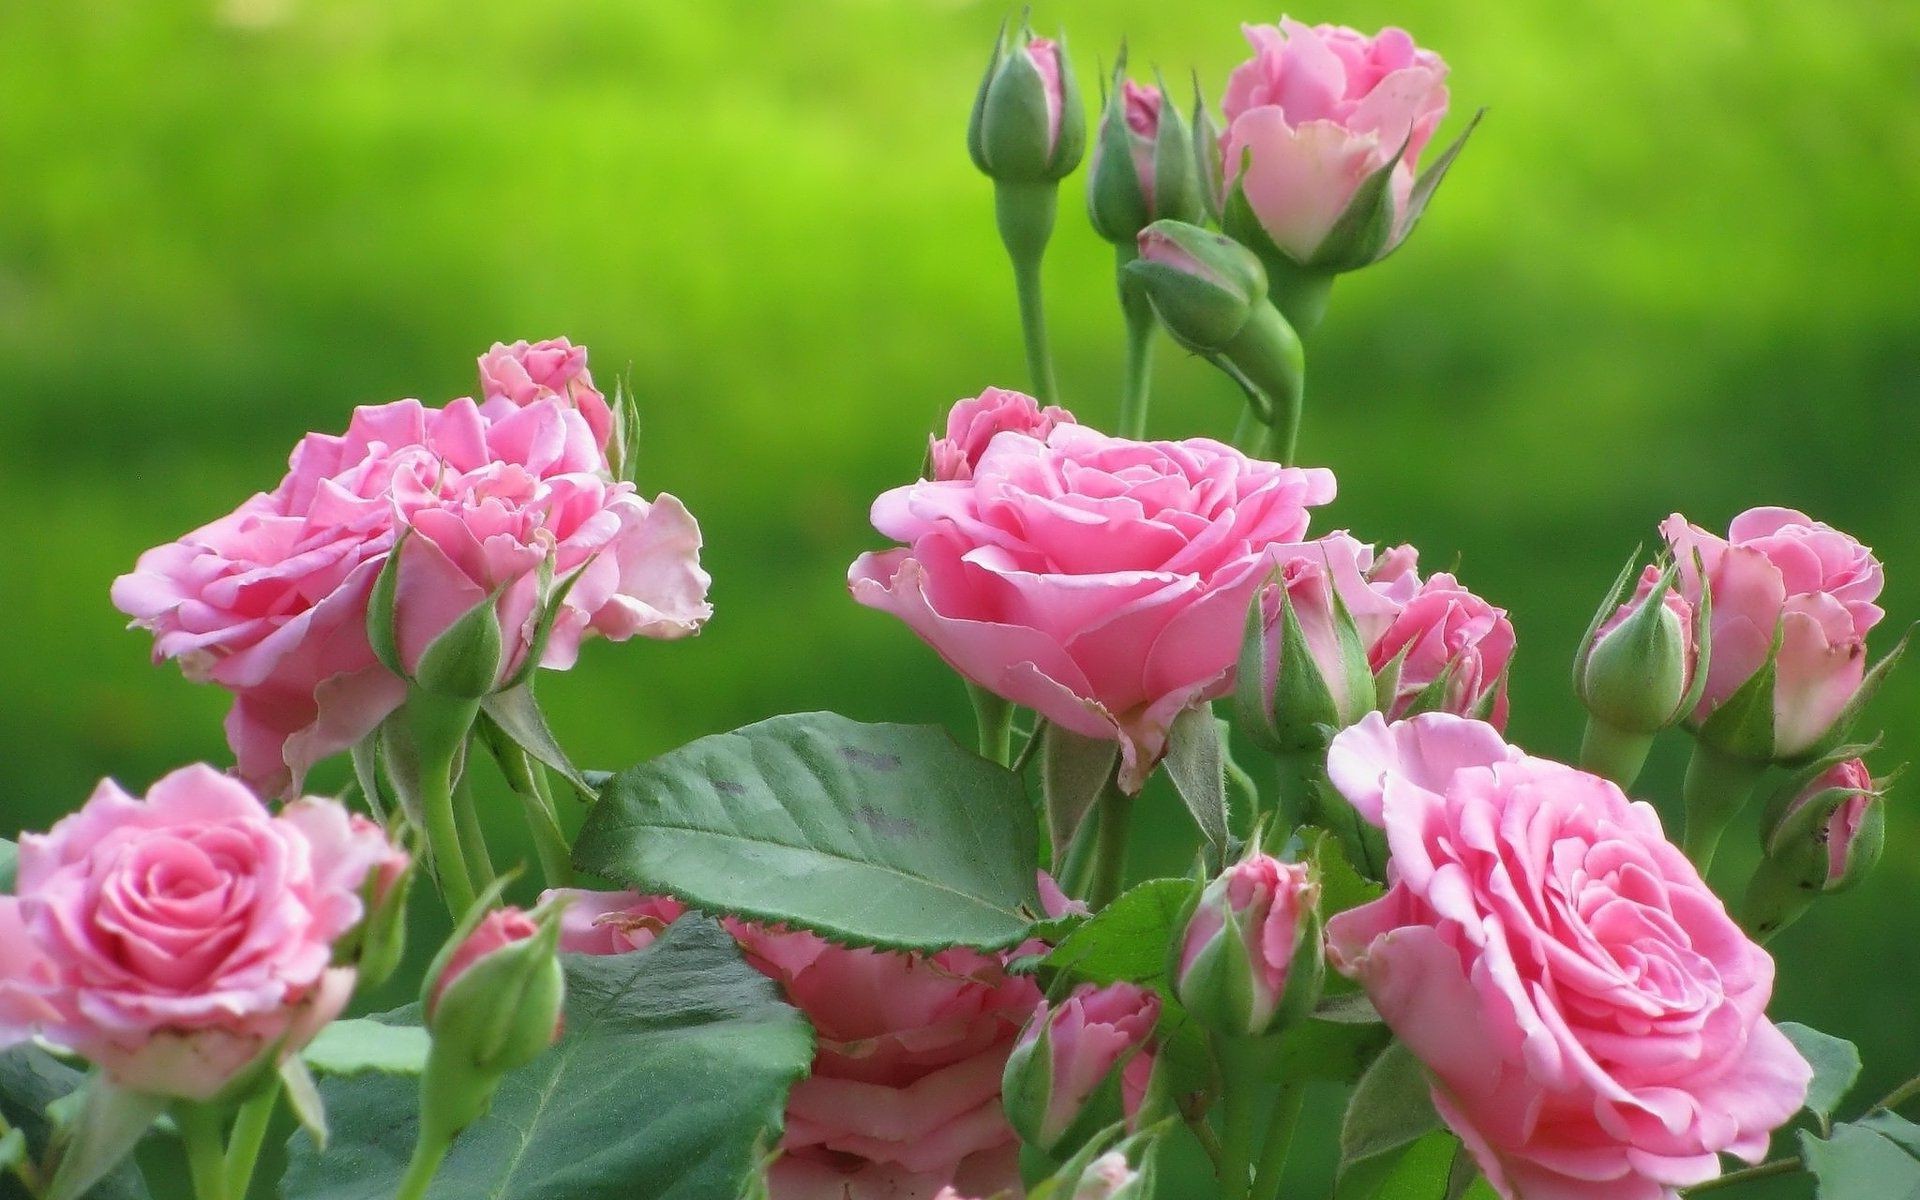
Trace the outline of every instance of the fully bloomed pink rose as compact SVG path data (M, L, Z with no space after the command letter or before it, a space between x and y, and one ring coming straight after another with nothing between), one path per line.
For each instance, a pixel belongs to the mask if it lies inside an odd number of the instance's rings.
M1741 931L1683 854L1665 839L1656 813L1603 778L1522 754L1485 723L1432 712L1391 726L1377 713L1334 738L1328 776L1364 818L1384 826L1391 853L1387 895L1330 919L1327 933L1332 964L1359 981L1396 1036L1426 1065L1437 1110L1468 1147L1493 1188L1509 1200L1677 1200L1681 1188L1718 1176L1720 1152L1758 1162L1772 1132L1800 1109L1812 1070L1765 1014L1775 972L1771 958Z
M378 827L329 801L302 798L274 817L245 786L207 766L190 766L158 780L143 801L105 780L83 808L44 833L21 838L16 927L0 911L0 942L7 942L0 999L11 989L32 999L38 1031L98 1064L119 1087L158 1094L208 1100L263 1058L277 1061L298 1050L342 1009L354 987L354 970L333 965L333 944L362 920L362 884L393 852Z
M944 437L930 437L929 458L936 481L964 481L971 480L974 468L994 438L1004 432L1012 432L1044 441L1055 427L1077 423L1071 412L1056 406L1041 407L1034 398L1016 391L990 387L976 397L960 400L949 410Z
M1297 542L1306 529L1308 508L1333 498L1333 474L1257 461L1215 441L1135 442L1071 425L1056 427L1044 442L1028 437L995 437L967 481L925 481L883 494L872 508L876 529L909 545L863 556L850 568L849 585L856 601L898 615L965 678L1084 736L1118 739L1122 750L1122 786L1136 792L1164 753L1168 728L1181 709L1229 691L1246 608L1280 545Z
M1875 603L1884 583L1881 565L1856 539L1791 509L1754 508L1735 518L1724 540L1673 514L1660 527L1681 567L1680 586L1689 604L1698 609L1703 580L1693 561L1698 554L1711 597L1711 647L1705 689L1693 717L1703 722L1764 665L1777 627L1781 635L1774 692L1773 756L1787 759L1810 749L1827 733L1861 685L1866 667L1866 635L1885 615Z
M1301 263L1313 257L1365 179L1400 156L1389 186L1397 217L1394 239L1402 235L1417 161L1447 109L1446 66L1437 54L1418 48L1404 31L1390 27L1371 37L1338 25L1310 26L1286 18L1278 25L1243 26L1255 56L1232 72L1224 97L1223 178L1229 191L1237 180L1253 213L1275 244Z
M500 678L523 662L538 606L538 566L546 561L558 579L586 565L556 621L540 665L560 670L572 665L585 636L673 638L694 633L709 614L697 523L669 494L644 502L629 484L612 480L584 417L566 402L550 397L521 406L458 401L440 410L409 400L357 409L345 435L309 434L292 455L289 473L273 492L256 495L232 514L145 554L113 587L114 604L155 635L155 658L178 660L190 678L219 684L235 696L226 731L244 776L265 793L294 789L312 764L359 741L403 700L406 684L377 661L366 632L370 591L401 529L415 529L402 558L395 627L402 659L410 670L435 635L496 590L507 650Z
M961 949L922 954L839 947L809 933L768 929L733 920L727 923L752 965L780 983L789 1001L806 1013L818 1038L813 1071L790 1092L781 1156L768 1173L773 1200L877 1200L930 1195L947 1184L979 1196L1018 1188L1017 1141L1000 1108L1001 1073L1022 1024L1041 998L1033 981L1006 973L1004 956Z
M1447 678L1439 708L1460 715L1484 715L1495 727L1504 727L1508 714L1507 669L1517 641L1507 613L1460 586L1451 574L1439 573L1428 578L1411 597L1383 634L1369 645L1369 663L1377 673L1399 658L1398 685L1391 715L1398 716L1444 674Z
M483 410L494 416L503 407L525 407L555 397L578 410L586 422L597 445L604 453L612 437L613 415L604 396L595 386L587 366L587 348L572 345L565 337L530 343L522 339L511 344L495 343L478 361Z

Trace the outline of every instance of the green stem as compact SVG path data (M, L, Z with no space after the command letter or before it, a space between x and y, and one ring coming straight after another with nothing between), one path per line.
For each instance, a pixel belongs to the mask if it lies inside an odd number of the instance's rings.
M1043 404L1055 403L1058 393L1048 341L1042 296L1041 265L1054 222L1057 188L1056 183L1019 184L995 181L996 220L1013 268L1029 373L1035 396Z
M1250 1200L1258 1136L1269 1098L1274 1092L1272 1067L1276 1044L1273 1039L1235 1038L1212 1034L1210 1042L1222 1087L1219 1107L1222 1125L1218 1173L1222 1200Z
M1732 757L1702 742L1697 742L1687 769L1683 787L1685 818L1683 849L1703 876L1707 873L1722 836L1732 819L1744 805L1764 770L1764 766Z
M979 752L981 756L1006 767L1011 761L1011 745L1013 705L1002 697L968 681L967 691L976 715Z
M1793 1172L1801 1168L1801 1159L1796 1156L1773 1161L1731 1172L1684 1189L1684 1195L1690 1197Z
M416 1145L405 1175L394 1196L394 1200L422 1200L450 1147L450 1140L442 1138L428 1139L424 1137Z
M1116 432L1121 438L1144 440L1150 396L1152 355L1156 318L1145 293L1126 272L1125 267L1139 256L1135 243L1125 242L1116 247L1116 279L1126 332L1126 357L1119 420Z
M1087 904L1096 912L1104 908L1118 896L1124 882L1134 798L1121 790L1116 781L1110 781L1097 802L1093 818L1097 822L1091 876L1087 893Z
M15 1176L28 1196L39 1198L43 1193L39 1174L25 1152L10 1164L11 1173ZM13 1126L0 1113L0 1141L15 1133Z
M1279 1200L1282 1183L1296 1128L1304 1106L1305 1087L1299 1080L1291 1080L1279 1085L1259 1157L1252 1192L1253 1200Z
M196 1200L228 1200L227 1168L222 1147L221 1111L209 1105L194 1103L179 1103L174 1108L173 1115L184 1142Z
M1870 1111L1893 1110L1920 1096L1920 1075L1902 1084L1876 1103Z
M1310 750L1275 754L1277 796L1273 826L1268 831L1270 836L1282 840L1293 831L1314 818L1317 798L1316 782L1321 770L1321 760Z
M1223 349L1224 357L1236 367L1244 386L1255 388L1272 409L1267 425L1271 428L1275 461L1288 466L1294 462L1303 408L1305 367L1304 352L1296 332L1272 304L1255 305L1244 327Z
M1242 411L1232 436L1232 444L1249 457L1260 458L1266 454L1271 431L1259 418L1250 402Z
M432 863L449 910L458 918L472 906L478 893L470 877L462 846L453 792L454 762L479 705L452 703L412 689L401 716L407 723L412 752L416 754L419 796Z
M1602 775L1612 780L1624 790L1631 788L1641 771L1654 740L1651 735L1627 732L1590 717L1587 723L1580 753L1579 765L1582 769Z
M547 886L553 888L570 887L574 881L571 863L571 850L561 827L544 767L516 744L508 744L501 748L500 764L508 784L522 800L524 813Z
M227 1193L236 1200L244 1200L250 1188L258 1159L271 1123L281 1088L280 1080L276 1076L240 1106L227 1144L224 1165Z
M468 876L476 888L483 890L492 885L496 877L487 849L484 832L479 821L470 781L464 773L454 788L455 816Z

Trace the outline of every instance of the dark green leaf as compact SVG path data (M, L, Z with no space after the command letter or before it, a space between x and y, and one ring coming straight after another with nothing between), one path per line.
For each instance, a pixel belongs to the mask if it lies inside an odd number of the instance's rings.
M864 724L827 712L776 717L736 731L704 738L614 777L575 843L577 867L646 892L669 892L703 909L813 929L849 944L914 948L1011 946L1026 937L1042 912L1036 884L1036 833L1028 800L1017 775L960 747L940 727Z
M1878 1114L1870 1120L1837 1125L1828 1139L1819 1138L1811 1130L1800 1133L1803 1162L1818 1182L1818 1200L1920 1200L1920 1158L1913 1147L1920 1147L1920 1129L1889 1113Z
M1283 1077L1346 1083L1355 1082L1388 1044L1390 1036L1384 1025L1313 1019L1301 1023L1283 1035L1278 1069Z
M1227 806L1224 757L1219 730L1208 702L1182 711L1171 724L1164 766L1171 781L1212 849L1209 861L1218 864L1223 860L1228 844Z
M568 982L566 1033L553 1051L505 1078L488 1115L460 1135L428 1193L429 1200L736 1200L760 1153L777 1136L788 1088L806 1073L813 1045L804 1019L779 999L774 985L745 964L731 939L712 921L689 916L641 953L599 958L564 956ZM304 1135L295 1135L283 1194L291 1200L390 1200L403 1173L415 1136L417 1081L405 1077L372 1073L328 1079L320 1085L334 1131L331 1147L320 1155Z
M104 1077L97 1074L87 1080L78 1111L71 1124L61 1119L58 1156L46 1194L46 1200L75 1200L95 1194L95 1185L129 1168L133 1150L166 1108L165 1098L129 1091L109 1085Z
M1149 880L1125 892L1110 905L1074 929L1047 957L1047 965L1102 984L1124 980L1159 989L1166 996L1172 995L1166 969L1173 939L1179 935L1181 916L1200 885L1184 877Z
M1777 1026L1813 1068L1814 1075L1806 1101L1806 1108L1825 1120L1830 1119L1838 1105L1858 1077L1862 1064L1858 1050L1852 1043L1797 1023L1783 1022Z
M44 1161L53 1124L46 1115L49 1105L71 1096L86 1081L84 1074L65 1065L30 1043L0 1052L0 1117L25 1136L30 1155ZM93 1186L88 1200L148 1200L149 1192L132 1162L123 1162ZM0 1195L8 1195L9 1181L0 1178Z
M1045 801L1054 871L1060 870L1076 831L1112 776L1119 751L1118 743L1109 738L1089 738L1049 721L1041 735L1041 784Z
M1361 1077L1348 1104L1340 1134L1339 1200L1352 1200L1375 1195L1383 1182L1394 1173L1400 1157L1415 1143L1442 1127L1432 1104L1424 1069L1403 1044L1395 1040L1378 1056ZM1441 1186L1435 1193L1436 1198L1444 1195L1446 1177L1451 1167L1451 1155L1440 1167Z
M1450 1133L1442 1130L1426 1134L1391 1157L1392 1165L1375 1187L1366 1194L1372 1200L1446 1200L1452 1183L1453 1164L1461 1142ZM1356 1194L1343 1190L1339 1194L1340 1200Z

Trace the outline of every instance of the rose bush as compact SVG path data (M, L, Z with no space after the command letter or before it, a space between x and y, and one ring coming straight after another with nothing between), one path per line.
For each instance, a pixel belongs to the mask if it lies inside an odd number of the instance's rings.
M1327 764L1330 780L1366 819L1384 827L1392 854L1389 892L1383 898L1331 918L1327 931L1331 962L1360 982L1394 1033L1427 1067L1435 1106L1506 1200L1675 1200L1679 1188L1718 1176L1720 1152L1758 1162L1773 1131L1801 1108L1812 1069L1765 1015L1775 964L1737 926L1688 860L1665 839L1657 816L1606 780L1513 749L1489 724L1432 713L1391 726L1377 713L1334 739Z

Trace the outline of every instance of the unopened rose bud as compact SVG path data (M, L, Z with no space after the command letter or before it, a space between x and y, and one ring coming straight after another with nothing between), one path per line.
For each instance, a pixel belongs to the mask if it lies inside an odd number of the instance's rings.
M360 926L350 938L336 946L336 962L357 966L358 986L363 992L373 990L390 978L404 956L407 904L415 875L413 858L403 849L389 842L387 852L370 872L362 888L363 917ZM355 827L385 838L374 823L357 815L352 818Z
M1159 220L1140 231L1137 238L1138 259L1127 267L1127 273L1142 287L1170 335L1182 346L1198 354L1222 354L1247 327L1266 294L1266 274L1256 256L1226 236L1179 220Z
M1156 994L1124 981L1103 987L1084 983L1056 1006L1043 1002L1034 1012L1007 1062L1003 1077L1003 1100L1009 1121L1025 1142L1047 1153L1067 1148L1107 1126L1136 1113L1144 1099L1152 1068L1150 1041L1161 1006Z
M1123 1152L1115 1150L1106 1152L1089 1164L1076 1183L1071 1194L1072 1200L1133 1200L1150 1195L1150 1182L1146 1173L1133 1167Z
M1611 777L1623 787L1630 787L1639 773L1655 735L1683 719L1696 702L1703 679L1702 656L1709 652L1701 637L1704 625L1685 596L1675 587L1679 565L1647 567L1632 598L1620 604L1626 572L1603 603L1577 655L1574 670L1574 690L1590 715L1580 765Z
M510 907L492 910L457 933L429 971L424 1018L433 1043L422 1085L423 1107L435 1129L458 1131L483 1113L501 1076L536 1059L560 1036L565 981L557 956L561 909L552 907L535 916Z
M1160 86L1147 87L1125 78L1125 53L1123 48L1094 143L1088 182L1089 220L1100 237L1117 245L1130 246L1143 228L1156 219L1169 218L1191 222L1200 220L1202 214L1193 153L1184 120Z
M1024 25L1009 39L1004 28L998 37L971 116L968 139L970 153L977 168L998 182L1019 184L1052 183L1071 173L1082 157L1085 139L1084 115L1063 42L1037 37Z
M1281 1031L1309 1012L1318 999L1324 970L1318 913L1319 887L1307 865L1284 862L1256 852L1232 866L1206 885L1188 916L1170 965L1176 994L1190 1015L1209 1029L1235 1037L1258 1037Z
M1817 896L1845 891L1862 881L1880 861L1886 839L1884 794L1858 756L1825 765L1818 764L1791 777L1769 802L1761 822L1765 856L1749 885L1744 916L1750 928L1760 936L1770 935L1799 917Z

